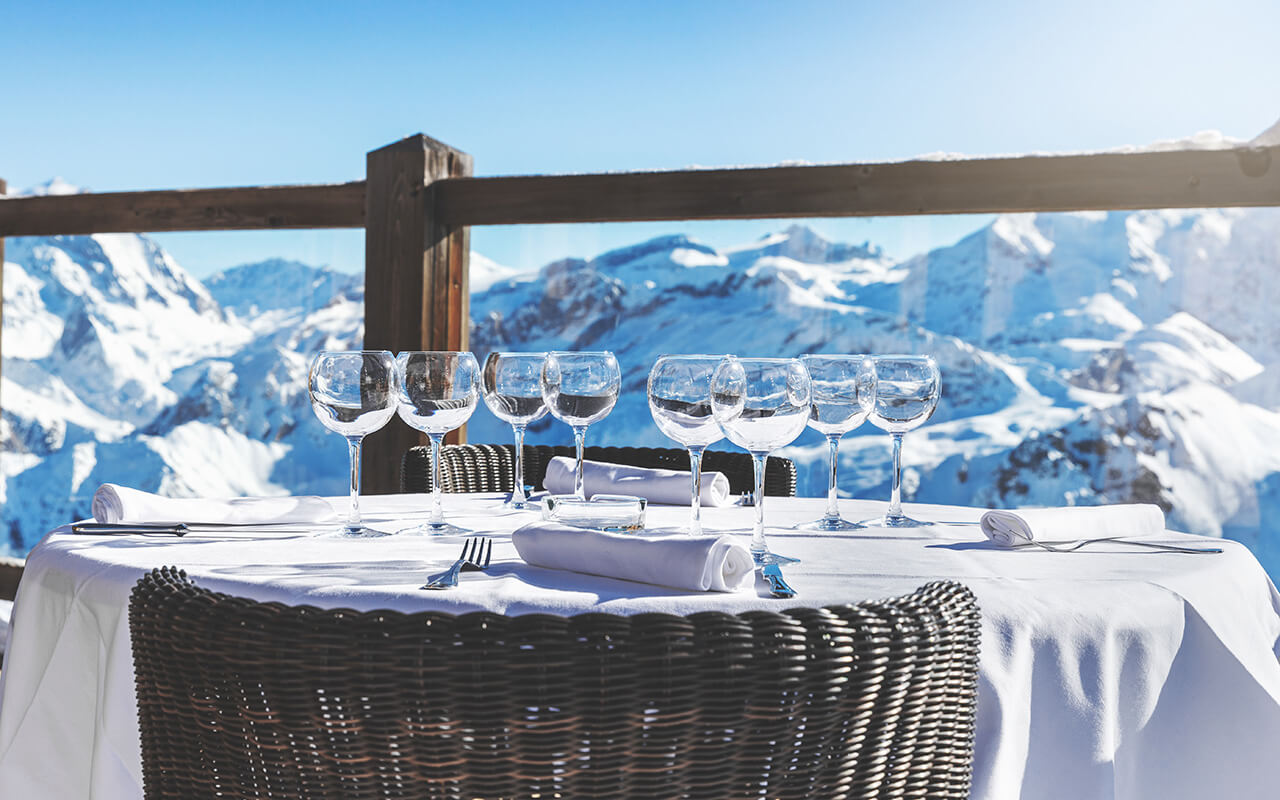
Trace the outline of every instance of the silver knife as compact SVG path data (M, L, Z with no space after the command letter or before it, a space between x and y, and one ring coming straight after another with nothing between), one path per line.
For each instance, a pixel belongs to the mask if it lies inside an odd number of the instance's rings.
M777 598L790 598L796 595L795 590L787 584L784 579L779 565L775 563L768 563L760 567L761 574L769 584L771 596Z
M144 534L168 534L180 537L189 534L236 531L310 532L311 528L288 523L204 524L194 523L111 523L85 522L72 524L71 529L73 533L87 535Z

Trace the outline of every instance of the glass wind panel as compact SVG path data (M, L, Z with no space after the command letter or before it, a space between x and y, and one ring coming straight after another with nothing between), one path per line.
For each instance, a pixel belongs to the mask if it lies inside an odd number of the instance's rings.
M320 349L358 346L363 336L362 232L168 234L154 237L125 234L6 239L4 273L3 385L0 389L0 471L3 475L3 526L0 554L23 555L54 526L89 516L93 492L106 481L172 496L345 494L345 441L324 431L311 411L305 382L310 359ZM262 253L291 256L263 260Z
M591 428L591 444L674 446L651 422L645 399L645 378L658 354L688 352L778 356L839 352L926 353L936 357L942 370L942 400L929 423L907 436L902 489L904 500L995 507L1142 502L1160 505L1173 528L1247 542L1273 576L1280 575L1280 287L1280 208L1032 214L862 221L834 220L667 225L669 235L653 237L659 223L630 226L637 234L626 246L614 244L628 225L582 226L584 241L610 244L598 254L558 260L477 282L472 297L472 347L480 358L493 349L613 349L624 370L624 393L612 415ZM879 499L889 497L890 438L868 423L843 439L839 487L844 496ZM826 442L811 430L783 453L800 463L800 495L824 496L828 479ZM486 414L477 414L468 430L471 442L506 442L510 431ZM529 442L567 444L572 440L566 428L544 419L529 431ZM511 247L494 228L473 235L477 251ZM522 229L516 253L545 248L534 230Z

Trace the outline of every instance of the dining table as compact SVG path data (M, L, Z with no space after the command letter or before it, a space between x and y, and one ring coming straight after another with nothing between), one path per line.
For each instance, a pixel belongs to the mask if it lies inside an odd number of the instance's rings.
M314 527L244 528L174 535L83 535L66 526L51 531L30 553L16 600L0 685L0 798L137 798L144 794L127 610L130 592L143 573L163 565L179 566L201 587L262 601L333 608L524 614L745 612L843 604L904 594L931 580L955 580L974 591L982 617L972 798L1060 798L1260 798L1280 795L1280 594L1244 545L1168 531L1150 540L1172 544L1221 546L1222 553L1176 553L1109 540L1068 553L996 546L977 525L983 509L908 503L908 514L933 525L824 532L791 527L823 515L825 499L769 497L764 510L771 549L800 560L783 568L796 597L776 599L760 579L735 592L690 591L529 565L520 558L511 539L514 530L539 519L539 509L504 509L500 494L445 494L444 509L449 521L493 541L490 568L464 574L454 590L422 591L424 580L456 560L466 539L408 534L430 512L429 496L406 494L362 497L365 524L392 535L354 540L320 534ZM756 510L748 506L703 508L703 526L747 541ZM688 506L649 505L645 525L648 530L679 529L689 521ZM882 502L845 499L839 509L848 520L882 516ZM331 498L334 508L345 513L346 498Z

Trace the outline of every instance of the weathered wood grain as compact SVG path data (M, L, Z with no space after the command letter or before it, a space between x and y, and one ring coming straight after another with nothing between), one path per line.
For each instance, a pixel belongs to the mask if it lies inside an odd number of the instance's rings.
M74 235L113 232L151 232L223 230L342 228L364 227L364 181L341 184L223 188L18 197L0 199L0 236Z
M420 134L369 153L367 164L366 259L365 280L365 348L397 352L409 350L465 350L468 346L469 296L468 292L469 240L466 228L441 225L430 184L441 178L471 174L471 156ZM366 492L382 493L399 491L400 460L409 447L425 442L423 436L395 419L389 425L366 440L362 485ZM457 441L464 435L460 432L451 437Z
M443 222L452 225L483 225L664 220L904 215L1280 205L1280 147L1225 150L1047 156L885 163L570 175L448 179L434 186Z

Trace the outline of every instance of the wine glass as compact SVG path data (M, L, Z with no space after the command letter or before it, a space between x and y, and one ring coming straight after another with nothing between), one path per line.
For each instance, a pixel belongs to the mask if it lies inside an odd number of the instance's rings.
M451 535L469 532L445 521L442 508L441 447L445 434L463 425L473 413L479 401L479 366L470 352L432 352L411 351L398 354L396 361L398 376L397 411L402 420L412 428L427 433L430 443L433 496L430 520L410 532L431 535Z
M359 509L359 495L362 440L366 435L383 427L395 412L394 390L396 371L393 355L387 351L323 351L316 356L309 369L308 386L313 411L323 426L347 438L350 460L350 504L347 522L335 533L347 537L365 537L386 535L362 525Z
M875 373L871 357L862 355L805 355L801 359L811 377L812 399L808 426L827 437L829 453L829 480L826 512L820 519L797 525L797 529L825 531L845 531L865 528L863 524L846 520L840 516L837 500L837 478L839 443L842 436L862 424L867 417L874 399Z
M668 437L685 446L689 452L692 480L690 535L700 535L702 531L700 516L701 464L703 452L707 446L723 438L723 434L712 413L710 400L711 378L724 356L714 355L663 355L656 362L649 375L647 387L649 408L656 425Z
M727 357L717 367L711 382L711 404L714 417L728 439L750 453L754 462L755 491L754 495L756 516L750 550L756 565L793 562L798 560L769 552L764 533L764 479L766 459L770 452L793 441L804 428L810 415L811 393L810 378L803 364L797 359L760 358L742 359Z
M572 428L574 432L577 459L576 464L574 497L585 500L583 485L583 461L586 429L591 424L607 416L613 408L620 392L621 375L619 366L613 352L548 352L542 369L541 384L542 397L552 415Z
M503 505L512 509L525 509L528 504L524 489L524 469L523 442L526 425L546 415L547 408L541 393L541 375L546 353L492 352L486 359L483 370L483 389L485 403L494 415L512 426L515 439L515 479L512 493Z
M883 527L912 527L930 525L934 523L915 520L903 515L901 508L901 450L904 433L921 426L932 416L941 395L941 381L938 365L931 356L888 355L875 357L873 363L876 376L876 386L870 419L873 424L891 434L893 443L893 474L889 509L884 517L871 523Z

